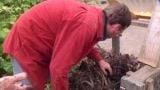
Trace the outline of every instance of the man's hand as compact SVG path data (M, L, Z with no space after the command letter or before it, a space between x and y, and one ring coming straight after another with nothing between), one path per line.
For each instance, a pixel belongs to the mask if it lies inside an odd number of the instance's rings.
M110 65L110 64L103 60L100 60L98 63L101 69L104 73L104 74L108 75L106 74L111 75L112 73L112 69ZM107 71L108 69L109 73Z
M0 90L27 90L31 88L31 86L22 85L20 84L16 84L16 82L21 81L27 78L27 74L25 73L19 73L21 74L17 74L12 76L6 76L2 78L0 78Z

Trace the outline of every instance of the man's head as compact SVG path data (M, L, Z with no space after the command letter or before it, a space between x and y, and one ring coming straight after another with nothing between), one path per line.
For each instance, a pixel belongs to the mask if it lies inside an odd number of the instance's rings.
M131 23L131 13L126 5L122 4L117 4L113 5L105 9L106 14L108 18L107 25L107 35L108 35L107 37L109 38L121 35L121 34L125 28L126 29Z

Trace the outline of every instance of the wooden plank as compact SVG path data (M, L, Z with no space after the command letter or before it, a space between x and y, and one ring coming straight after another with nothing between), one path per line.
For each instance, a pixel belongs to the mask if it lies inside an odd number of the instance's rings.
M115 0L107 0L109 4L110 5L112 5L120 2L117 1Z
M146 81L147 90L154 90L154 80L152 78L148 78Z
M135 72L131 75L130 76L130 77L140 81L143 82L152 75L158 71L160 70L158 69L156 69L147 65L143 67L142 68Z
M149 19L151 19L151 16L147 16L137 15L136 14L137 18Z
M139 61L153 67L157 67L158 65L159 64L155 64L155 61L150 59L148 59L144 57L142 58L143 57L137 59L139 60Z
M152 66L154 67L158 66L160 59L160 6L158 3L156 7L156 8L153 14L153 15L149 28L150 32L149 30L148 37L146 39L141 51L139 57L141 58L140 61L147 64Z

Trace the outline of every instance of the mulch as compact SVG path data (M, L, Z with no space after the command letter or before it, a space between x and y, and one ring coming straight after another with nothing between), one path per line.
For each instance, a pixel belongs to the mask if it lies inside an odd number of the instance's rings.
M100 52L101 54L104 58L111 66L113 71L112 75L109 74L105 75L101 70L97 63L96 63L92 60L88 58L84 58L81 63L76 66L71 72L69 76L70 78L69 77L70 86L70 90L119 90L120 86L120 81L123 75L124 77L128 71L132 71L134 72L138 70L139 69L145 65L137 60L139 59L133 55L123 54L114 55L111 53L107 52L103 49L101 48L97 48Z

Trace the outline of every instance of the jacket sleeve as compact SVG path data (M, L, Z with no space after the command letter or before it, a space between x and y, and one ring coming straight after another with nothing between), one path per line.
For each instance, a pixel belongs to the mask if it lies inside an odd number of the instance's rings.
M92 44L91 43L93 38L91 37L94 37L93 33L89 32L91 31L90 28L87 27L87 25L80 24L82 25L78 25L78 27L76 27L73 25L64 26L63 30L62 31L57 37L55 41L55 45L54 46L51 60L50 65L50 69L51 79L53 83L52 84L55 89L56 90L68 90L65 88L68 88L68 80L67 75L72 67L74 65L78 63L84 55L86 55L92 46Z
M99 61L104 59L97 50L96 48L92 47L92 48L88 55L87 56L92 59L96 62L98 63Z

